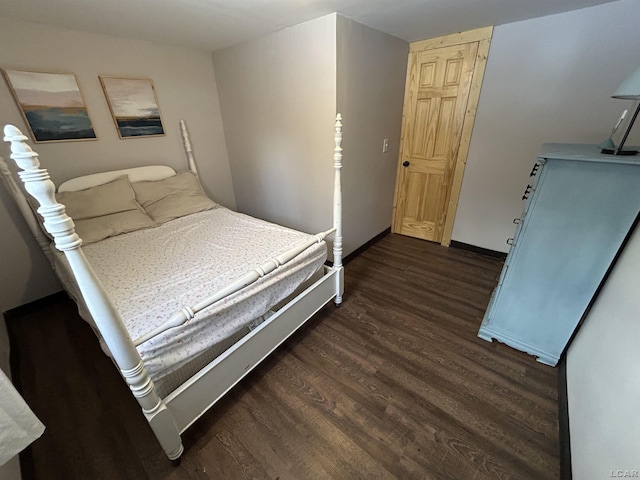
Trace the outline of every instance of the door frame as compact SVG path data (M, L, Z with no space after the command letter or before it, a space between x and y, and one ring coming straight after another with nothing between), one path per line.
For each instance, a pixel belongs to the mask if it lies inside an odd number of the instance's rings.
M449 247L458 204L469 148L475 118L486 64L493 32L493 26L476 29L410 43L407 63L410 68L411 56L416 52L469 43L478 42L478 49L474 66L460 140L460 143L455 161L455 166L451 184L441 245ZM398 172L400 171L405 145L405 116L409 110L408 105L410 98L408 91L411 79L411 71L408 67L405 88L405 93L398 165ZM401 186L398 181L399 173L396 178L396 189L394 197L394 203L392 223L392 231L396 231L397 200Z

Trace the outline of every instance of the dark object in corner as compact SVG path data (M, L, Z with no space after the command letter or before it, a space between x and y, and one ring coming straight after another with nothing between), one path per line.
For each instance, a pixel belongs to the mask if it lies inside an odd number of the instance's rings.
M612 155L628 156L632 156L637 154L639 152L636 150L621 150L617 152L613 149L609 149L603 148L600 153Z
M503 260L507 258L507 253L505 253L476 246L452 240L450 246L454 248L457 248L470 251L476 253L495 258L498 258Z

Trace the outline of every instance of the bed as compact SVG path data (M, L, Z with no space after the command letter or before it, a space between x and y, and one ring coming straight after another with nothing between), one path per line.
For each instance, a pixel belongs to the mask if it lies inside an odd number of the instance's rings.
M105 353L111 357L136 399L168 459L177 462L184 450L180 435L238 382L328 302L341 305L343 292L341 196L342 126L340 114L335 122L333 227L313 236L228 210L207 198L201 188L186 126L180 123L189 169L181 174L166 166L145 166L72 178L56 189L25 136L14 126L8 124L3 131L24 188L19 185L6 163L0 158L0 175L68 294L76 301L80 314L94 330ZM327 265L326 238L333 234L333 264Z

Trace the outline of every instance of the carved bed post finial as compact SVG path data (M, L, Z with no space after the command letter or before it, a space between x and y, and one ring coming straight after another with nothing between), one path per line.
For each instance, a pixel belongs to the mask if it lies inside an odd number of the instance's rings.
M17 184L11 171L3 158L0 156L0 174L7 190L15 202L22 215L38 244L46 256L50 263L53 262L50 246L50 240L45 234L42 226L33 211L23 191Z
M334 208L333 212L335 233L333 247L333 264L335 268L342 269L343 234L342 233L342 190L341 179L342 157L342 117L339 112L336 117L334 138L335 142L334 155ZM334 301L338 306L342 301L342 281L336 289L338 290ZM340 277L342 276L342 272L340 272Z
M54 238L56 248L64 252L86 305L108 348L142 409L164 450L171 459L178 458L182 452L182 445L179 434L155 388L130 337L122 319L87 260L81 248L82 241L75 231L74 221L65 213L65 207L56 200L55 187L46 169L40 168L38 154L26 143L28 139L13 124L4 127L4 140L11 143L11 157L21 169L18 173L26 191L36 199L40 205L38 212L44 219L44 227Z
M11 157L21 170L18 174L24 185L26 191L39 202L38 213L43 217L45 229L53 236L57 248L62 251L77 248L82 244L81 240L75 232L74 224L72 220L65 212L64 206L57 202L55 196L55 186L51 180L46 169L41 169L38 154L26 143L28 139L14 125L6 125L4 131L4 140L11 143Z

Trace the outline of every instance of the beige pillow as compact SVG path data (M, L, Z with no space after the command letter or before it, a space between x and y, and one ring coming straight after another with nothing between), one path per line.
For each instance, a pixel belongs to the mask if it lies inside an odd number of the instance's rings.
M84 190L72 192L64 192L56 194L57 201L65 205L67 214L73 219L76 226L76 231L85 243L92 243L113 236L145 228L156 226L155 222L145 212L135 199L135 194L127 177L123 176L111 182Z
M159 224L187 215L214 208L218 205L206 196L196 176L190 170L158 181L133 182L132 184L137 200L152 219Z

